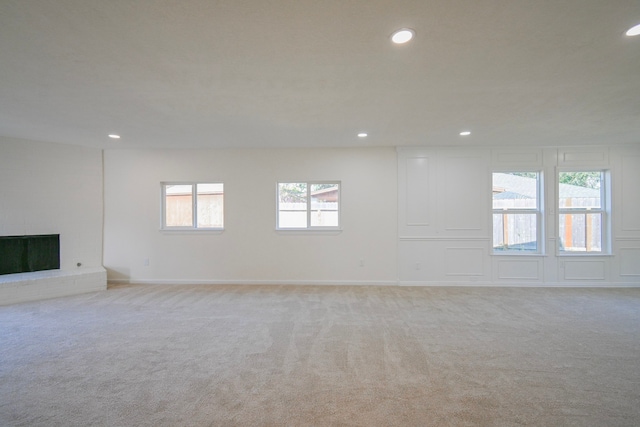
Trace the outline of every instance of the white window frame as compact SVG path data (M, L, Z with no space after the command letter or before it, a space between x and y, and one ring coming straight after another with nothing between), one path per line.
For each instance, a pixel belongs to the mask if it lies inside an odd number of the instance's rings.
M610 187L611 183L611 174L608 169L584 167L585 168L558 168L556 171L556 204L557 208L556 221L556 226L558 243L556 248L558 256L596 256L611 255L610 229L611 207ZM560 219L561 215L574 214L578 215L583 214L593 214L595 213L600 214L601 240L601 251L569 251L561 250L560 245L562 240L560 234ZM600 189L600 208L582 208L578 207L564 208L560 208L560 174L569 172L600 172L601 176Z
M225 205L224 201L225 197L224 184L222 181L217 181L181 181L161 182L161 230L166 231L187 231L191 232L196 231L224 231L225 213ZM223 204L223 210L222 227L198 227L198 221L197 188L198 184L219 184L223 186L222 196ZM167 187L173 185L191 185L192 193L192 226L166 226L166 200L167 195L166 191Z
M538 256L545 253L544 237L544 180L543 171L535 169L518 169L513 168L506 170L493 170L491 175L492 191L492 199L491 203L492 209L491 222L492 226L491 249L493 255L504 255L509 256L513 255L522 256ZM502 173L506 174L513 173L537 173L536 204L536 208L531 208L493 209L493 173ZM494 231L493 224L493 215L498 214L505 215L530 214L535 215L536 221L536 250L508 249L496 249L493 245L493 235Z
M342 221L341 220L342 204L341 200L342 186L341 181L310 181L294 180L284 181L285 180L276 182L276 230L285 231L330 231L341 230ZM307 227L281 227L279 223L280 215L280 184L286 184L288 183L306 184L306 205L306 219ZM338 189L337 201L338 205L337 213L338 213L338 226L311 226L311 219L312 212L311 205L311 185L325 184L336 185Z

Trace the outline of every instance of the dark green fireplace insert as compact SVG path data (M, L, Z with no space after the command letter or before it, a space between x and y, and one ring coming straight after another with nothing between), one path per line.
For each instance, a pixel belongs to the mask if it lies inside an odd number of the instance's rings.
M59 234L54 234L50 235L0 236L0 275L27 272L58 269L60 268L60 251Z

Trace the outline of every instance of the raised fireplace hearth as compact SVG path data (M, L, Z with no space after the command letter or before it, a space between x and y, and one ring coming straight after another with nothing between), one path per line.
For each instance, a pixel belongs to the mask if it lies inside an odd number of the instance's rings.
M0 275L60 269L60 241L59 234L51 234L48 235L0 236Z
M82 266L79 262L76 267L61 269L60 250L60 238L58 234L47 235L0 236L0 305L4 305L80 294L87 292L102 291L107 289L106 270L101 266Z

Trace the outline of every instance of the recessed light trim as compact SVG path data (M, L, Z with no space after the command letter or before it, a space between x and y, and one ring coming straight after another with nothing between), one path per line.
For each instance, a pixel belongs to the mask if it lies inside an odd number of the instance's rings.
M121 138L120 135L114 134L109 134L108 137L114 139L119 139Z
M415 30L408 28L402 28L397 30L391 35L391 39L393 43L398 44L404 44L408 42L413 39L415 35Z
M368 134L364 132L361 132L356 135L360 138L364 138L368 136Z
M640 35L640 24L638 24L626 31L628 32L624 33L628 36L635 36Z
M472 133L469 131L463 131L458 134L461 136L468 136Z

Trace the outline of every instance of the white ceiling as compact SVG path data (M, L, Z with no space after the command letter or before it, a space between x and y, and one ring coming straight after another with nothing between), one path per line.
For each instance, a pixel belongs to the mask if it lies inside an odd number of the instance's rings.
M320 147L435 145L507 145L640 144L640 37L626 37L623 32L640 21L640 0L0 0L0 135L105 148L116 147ZM409 45L393 46L388 36L400 26L414 28L418 36ZM119 142L106 138L109 132L123 135ZM461 130L472 130L471 137L458 136ZM361 140L355 134L366 131L370 136Z

